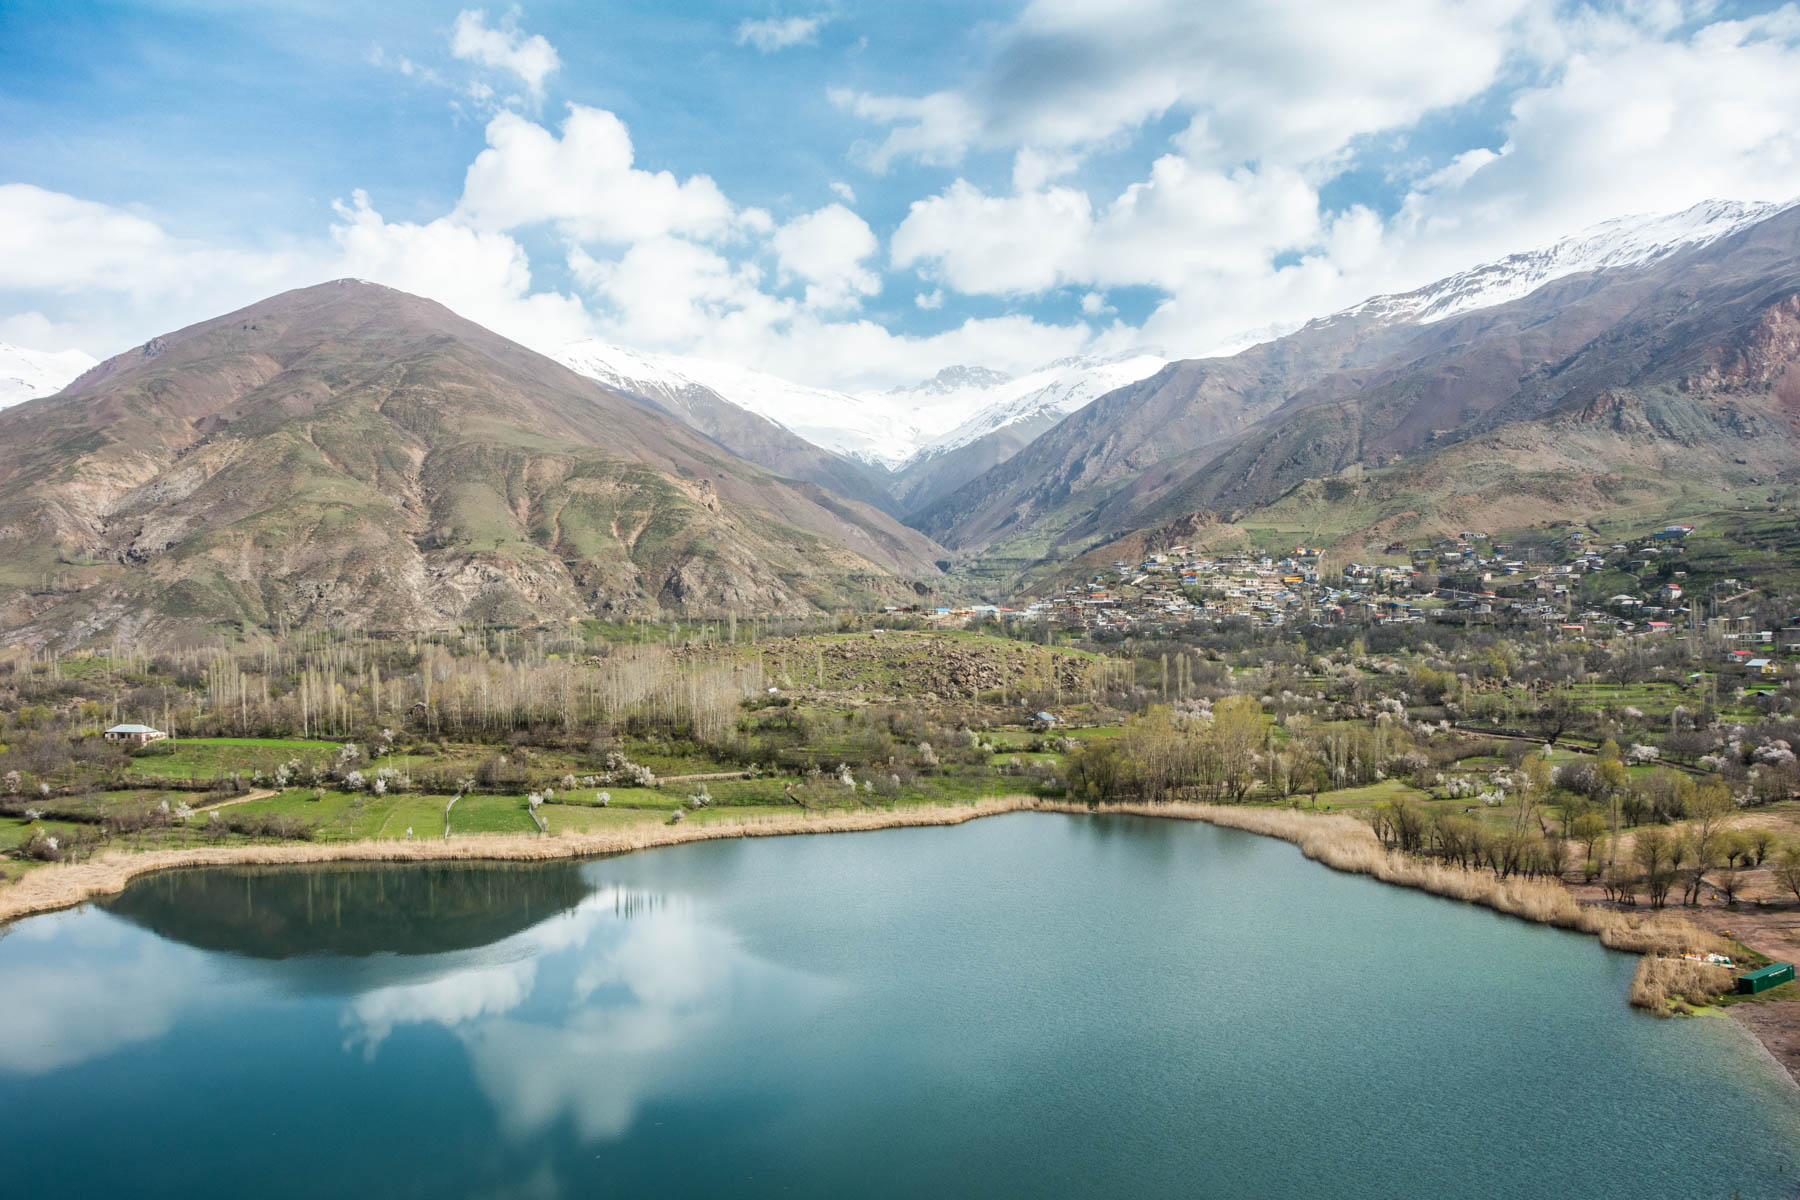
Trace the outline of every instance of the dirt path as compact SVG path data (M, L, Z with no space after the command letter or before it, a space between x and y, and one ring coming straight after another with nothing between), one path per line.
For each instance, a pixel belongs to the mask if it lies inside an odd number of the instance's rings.
M192 806L195 813L213 811L227 807L259 800L271 798L279 794L277 790L265 789L258 789L237 797L204 805Z

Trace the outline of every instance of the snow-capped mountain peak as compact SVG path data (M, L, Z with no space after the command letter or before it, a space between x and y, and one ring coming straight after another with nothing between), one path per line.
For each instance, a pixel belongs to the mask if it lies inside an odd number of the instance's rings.
M1376 296L1345 311L1341 316L1371 316L1387 321L1426 324L1518 299L1555 279L1578 273L1647 264L1677 252L1710 243L1774 215L1788 204L1711 200L1674 213L1613 218L1539 249L1515 254L1458 273L1406 294Z
M638 350L590 339L565 346L555 357L573 370L613 388L662 403L691 389L704 389L730 403L765 418L821 448L893 468L910 456L912 431L892 415L850 394L812 387L749 368L692 357Z
M1077 356L1015 377L982 365L950 365L920 383L854 395L798 384L752 369L693 358L643 352L593 341L567 347L558 357L574 369L619 389L659 399L696 386L768 419L820 447L890 469L961 447L1014 424L1032 422L1036 433L1105 394L1152 375L1168 364L1161 354L1142 352L1110 358ZM1648 264L1684 249L1709 243L1771 216L1787 205L1711 200L1674 214L1618 217L1548 245L1465 270L1411 292L1377 296L1313 323L1328 324L1348 319L1427 324L1520 298L1555 279L1576 273ZM1211 350L1208 356L1227 355L1292 331L1298 324L1259 329Z
M78 350L53 353L30 350L0 342L0 409L31 399L54 394L95 365L98 360Z
M1069 359L1016 378L988 367L952 365L919 384L853 395L795 383L751 369L694 358L640 351L597 341L583 341L564 348L556 357L571 369L614 388L665 404L690 388L705 388L730 403L755 413L828 450L896 470L918 457L958 447L1014 422L1040 417L1059 419L1106 392L1156 372L1166 363L1160 355L1140 354L1114 358L1085 357Z
M1065 359L1013 379L1004 377L984 387L971 387L954 394L967 418L926 442L915 457L927 457L955 449L1016 423L1036 420L1045 427L1078 410L1107 393L1153 375L1169 361L1160 354L1146 352L1112 357L1088 356Z
M942 369L931 378L919 383L891 388L883 395L913 397L941 396L968 391L998 387L1011 381L1012 377L1004 372L980 366L954 365Z

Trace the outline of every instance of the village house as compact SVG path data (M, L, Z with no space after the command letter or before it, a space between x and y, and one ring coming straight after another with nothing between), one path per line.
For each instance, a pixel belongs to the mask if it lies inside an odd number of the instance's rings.
M130 723L122 723L107 729L104 733L105 740L142 745L168 737L166 733L146 725Z

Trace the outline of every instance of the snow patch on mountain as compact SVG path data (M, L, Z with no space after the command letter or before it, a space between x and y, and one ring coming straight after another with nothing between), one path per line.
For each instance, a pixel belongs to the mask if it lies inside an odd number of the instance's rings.
M801 384L749 368L696 358L631 349L593 339L566 345L555 357L574 371L620 391L662 403L690 389L703 389L726 401L765 418L822 448L885 466L896 466L908 456L911 431L903 422L849 394Z
M919 456L950 450L1012 423L1044 414L1061 418L1104 393L1152 374L1166 363L1159 355L1068 359L1017 378L980 366L952 366L920 384L855 395L811 387L747 368L695 358L635 350L598 341L582 341L566 347L555 357L572 369L610 387L660 403L676 398L686 389L699 388L772 421L820 447L896 471Z
M1676 213L1617 217L1543 248L1516 254L1463 271L1409 293L1374 297L1340 313L1338 317L1374 317L1383 321L1427 324L1522 298L1548 282L1571 274L1647 264L1683 250L1710 243L1772 216L1790 204L1712 200Z
M971 392L1002 386L1012 381L1013 377L1004 372L984 367L964 365L957 365L944 368L931 378L919 383L897 387L875 394L926 403L932 398L958 396Z
M97 359L77 350L54 353L37 351L0 343L0 409L31 399L54 394L97 364Z
M956 399L962 410L974 414L948 431L929 440L914 457L923 459L964 446L1010 425L1039 418L1059 420L1108 393L1151 376L1167 365L1168 360L1159 354L1141 353L1108 358L1089 356L1065 359L1017 378L970 382L963 388L946 394Z
M748 368L682 356L652 353L591 341L569 345L558 357L575 370L621 390L662 402L697 387L774 422L820 447L890 469L961 447L1018 422L1059 420L1107 393L1153 375L1168 362L1161 354L1142 352L1116 357L1069 358L1017 377L980 366L954 365L915 385L855 395L807 386ZM1776 214L1788 205L1714 200L1669 215L1617 217L1548 246L1477 266L1408 293L1375 297L1314 323L1327 324L1348 319L1427 324L1522 298L1550 281L1576 273L1645 265L1685 249L1713 242ZM1292 332L1296 325L1256 329L1212 349L1208 356L1226 356Z

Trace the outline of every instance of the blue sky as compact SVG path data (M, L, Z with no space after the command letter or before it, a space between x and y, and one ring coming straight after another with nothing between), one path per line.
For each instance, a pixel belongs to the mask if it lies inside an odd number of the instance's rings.
M1628 212L1670 211L1714 196L1781 201L1800 192L1800 13L1792 6L1664 2L1619 6L1513 0L1276 0L1253 6L1150 0L1037 0L1033 3L672 3L390 4L94 3L11 0L0 6L0 260L0 341L103 354L284 288L353 273L426 294L541 349L586 336L743 362L833 387L888 386L967 360L1017 371L1054 356L1152 346L1183 356L1236 344L1246 330L1280 327Z

